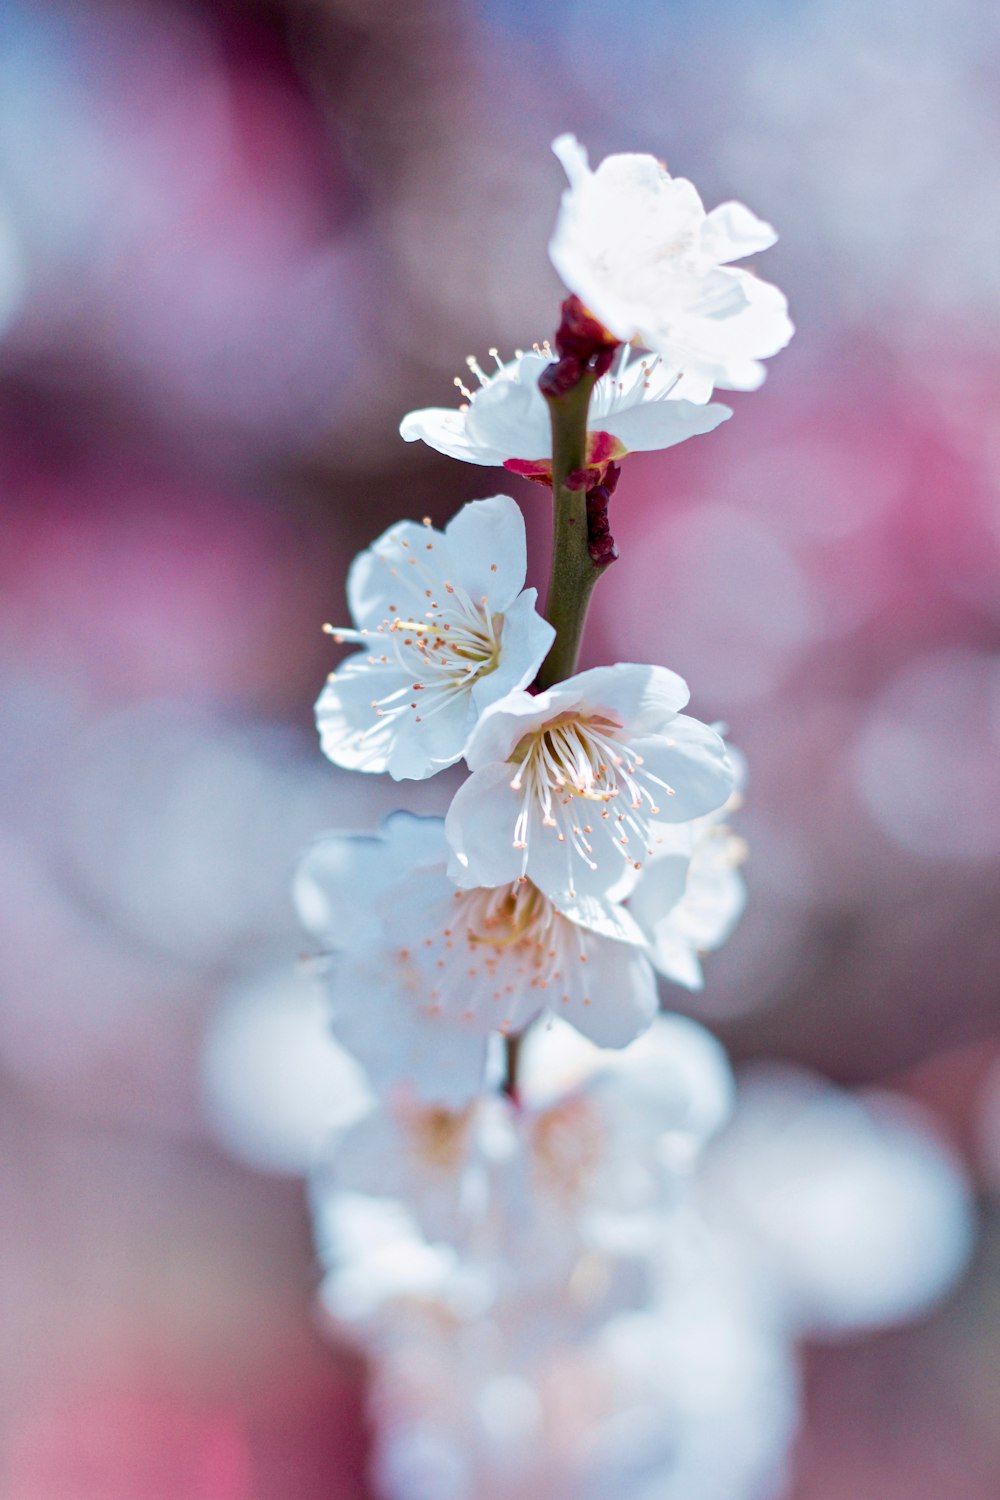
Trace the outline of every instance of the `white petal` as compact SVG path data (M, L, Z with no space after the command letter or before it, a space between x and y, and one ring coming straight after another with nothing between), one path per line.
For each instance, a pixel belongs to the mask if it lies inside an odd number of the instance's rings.
M359 954L337 964L331 982L334 1034L344 1047L358 1059L375 1085L383 1088L399 1082L409 1083L421 1099L453 1108L461 1107L480 1092L486 1060L488 1036L459 1026L443 1017L435 1019L410 1002L406 991L387 974L378 954L373 957Z
M576 186L590 176L588 153L572 133L563 133L552 142L551 148L564 168L571 187Z
M477 604L485 597L491 612L504 611L513 601L524 586L527 562L524 521L519 506L510 496L502 495L467 503L448 524L445 531L454 574L450 581L459 583Z
M600 1046L617 1048L625 1047L649 1027L657 1013L658 999L653 971L645 955L633 946L608 939L595 939L588 946L588 961L586 965L586 993L580 996L572 995L568 1004L557 1002L552 1007L557 1014L570 1021L585 1035Z
M449 457L486 466L499 466L511 455L477 443L468 431L465 413L449 408L427 408L410 412L400 423L400 434L406 442L422 440L437 451Z
M522 872L523 853L514 847L513 838L517 799L509 787L514 770L505 763L493 762L476 771L459 789L452 801L445 819L445 834L452 853L448 866L448 876L463 888L497 886L517 879Z
M580 901L606 900L627 867L617 838L615 820L595 817L591 839L593 853L588 864L574 851L568 838L559 838L560 829L544 826L539 809L532 808L529 820L526 875L561 909L572 913ZM508 839L512 837L519 796L510 792L511 810L508 814Z
M666 822L685 822L721 807L732 792L734 777L724 742L710 727L686 715L678 714L671 720L667 734L634 739L630 744L643 759L643 775L656 777L674 790L672 795L661 789L659 818Z
M538 378L550 362L542 356L529 354L520 359L513 377L493 376L482 389L475 392L466 417L467 433L472 443L485 450L502 452L506 458L535 459L548 458L551 452L551 427L547 405L538 387Z
M696 435L705 434L713 430L732 415L731 409L721 404L704 405L685 400L663 399L659 401L648 401L607 417L604 425L626 448L634 452L663 450Z
M388 761L387 770L394 780L409 779L424 779L457 762L462 756L476 715L471 693L459 692L428 715L404 717L400 720Z
M646 940L643 932L631 913L623 905L591 896L585 896L572 901L553 902L572 921L603 937L642 947Z
M699 952L712 951L723 944L737 924L746 906L746 884L738 870L724 865L706 868L704 858L696 856L692 863L684 898L670 913L665 913L653 930L657 946L674 936Z
M652 859L645 864L635 888L629 898L629 908L636 921L651 940L658 925L684 896L690 862L690 854L676 853Z
M475 715L470 693L463 692L424 715L425 703L415 691L412 676L393 664L369 666L366 652L349 658L327 682L316 704L316 719L322 751L334 763L346 769L379 774L387 772L395 779L425 779L462 758ZM381 718L375 703L384 705ZM401 705L403 713L389 717Z
M574 678L570 682L536 695L525 692L513 692L483 713L471 737L465 754L470 770L475 771L508 757L522 738L557 714L575 707L581 698L572 685Z
M332 949L367 943L380 924L374 910L383 892L405 873L442 860L443 820L399 811L386 819L379 835L333 833L320 836L306 849L293 880L293 897L300 920L307 930Z
M455 564L444 532L405 520L390 527L370 546L354 559L348 573L347 594L351 615L360 629L375 629L395 613L405 618L416 610L420 618L425 608L426 570L429 566L437 579L448 577L454 570Z
M334 763L346 769L378 773L386 772L397 733L395 722L379 717L372 705L373 701L390 698L397 702L411 688L410 678L393 664L377 668L368 667L366 651L349 658L327 681L315 705L316 721L323 753Z
M627 729L629 738L662 730L687 703L690 695L686 682L676 673L657 665L618 663L612 666L594 668L569 678L560 688L575 695L586 710L605 710Z
M757 217L744 205L736 201L729 201L718 206L709 213L702 228L702 248L708 264L723 264L768 249L776 243L778 237L772 226Z

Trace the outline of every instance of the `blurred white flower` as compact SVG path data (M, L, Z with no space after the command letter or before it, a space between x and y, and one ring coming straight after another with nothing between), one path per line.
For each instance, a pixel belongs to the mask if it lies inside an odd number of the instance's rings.
M408 1081L423 1099L462 1105L481 1088L489 1035L518 1033L542 1013L557 1013L602 1046L625 1047L649 1025L658 1008L655 980L640 931L624 909L594 898L577 901L573 922L530 882L511 881L495 887L457 889L447 875L448 850L441 821L398 813L386 821L380 837L328 834L307 851L295 881L296 900L304 925L338 956L329 973L334 1033L379 1084Z
M363 1147L353 1158L341 1150L313 1186L325 1308L374 1359L371 1399L376 1425L375 1470L381 1494L438 1500L578 1500L582 1497L757 1500L783 1463L796 1411L791 1341L755 1284L684 1205L685 1172L693 1158L672 1148L685 1134L700 1139L731 1085L717 1056L674 1070L669 1057L677 1028L667 1019L657 1040L667 1088L656 1091L653 1042L639 1070L625 1052L558 1099L538 1109L490 1098L457 1115L399 1110L368 1118L341 1145ZM401 1197L386 1195L385 1164Z
M525 590L526 548L523 518L516 503L504 494L465 505L441 533L428 524L398 523L355 559L348 576L348 601L356 629L327 627L336 640L361 644L362 648L331 674L315 706L323 752L335 763L348 769L389 773L395 778L424 779L461 758L476 720L483 710L512 690L524 688L533 679L554 638L554 630L535 610L536 590Z
M358 1065L335 1041L330 1032L322 987L306 968L293 969L286 963L275 973L267 971L237 985L209 1019L201 1050L200 1068L203 1111L214 1136L230 1154L258 1170L303 1175L312 1168L337 1135L369 1110L372 1102Z
M951 1289L965 1267L975 1238L971 1193L961 1165L926 1115L905 1098L882 1093L857 1098L802 1070L773 1065L749 1070L739 1083L733 1122L708 1153L699 1182L699 1197L707 1218L732 1256L756 1278L760 1298L773 1300L791 1331L832 1332L884 1326L922 1314Z
M715 385L748 391L760 385L765 373L759 361L785 347L793 331L782 292L745 271L730 269L727 263L772 246L777 237L773 229L736 201L722 204L707 215L695 187L685 179L673 178L662 164L647 154L612 154L591 172L586 151L572 135L561 135L552 145L569 178L548 253L566 285L617 339L637 342L658 353L683 374L675 394L697 402L707 402Z
M548 406L538 387L539 377L556 356L546 346L502 364L495 350L496 371L485 371L472 357L467 363L480 384L477 390L461 386L464 401L458 409L428 408L408 413L399 427L405 441L422 440L442 454L485 466L500 466L533 477L551 478L551 430ZM625 346L612 368L595 383L588 414L588 465L617 461L631 451L657 451L714 429L731 415L730 409L720 404L703 405L682 398L677 387L682 375L656 356L637 356Z
M602 1305L604 1317L643 1290L649 1256L662 1242L664 1227L681 1205L699 1152L727 1115L732 1079L718 1049L699 1057L697 1045L677 1045L677 1028L666 1018L640 1047L616 1054L598 1054L590 1072L569 1086L534 1098L481 1095L458 1109L424 1102L398 1086L340 1138L314 1183L314 1196L324 1226L324 1252L335 1284L346 1275L353 1288L373 1242L416 1237L448 1250L454 1267L491 1302L560 1287L577 1272L577 1307ZM380 1287L377 1274L359 1305L380 1316L387 1302L407 1293L397 1275ZM370 1222L349 1206L358 1196L383 1202L386 1214ZM424 1277L426 1257L414 1259L414 1274Z
M583 672L541 694L514 693L484 714L470 739L465 757L473 774L457 792L445 820L453 856L448 873L461 886L498 885L526 877L574 918L581 898L622 894L622 882L656 852L659 822L685 822L721 806L733 788L733 775L722 740L713 729L679 712L690 696L682 678L659 666L619 664Z

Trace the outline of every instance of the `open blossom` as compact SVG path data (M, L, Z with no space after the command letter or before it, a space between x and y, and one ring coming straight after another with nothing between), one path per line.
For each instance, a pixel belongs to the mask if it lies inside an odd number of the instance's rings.
M673 178L662 164L648 154L612 154L591 172L586 151L572 135L561 135L552 145L569 178L548 252L565 284L615 338L638 343L661 354L668 363L683 373L675 394L697 402L707 401L714 387L754 390L765 377L760 362L786 345L793 331L784 296L777 288L727 263L772 246L777 237L773 229L736 201L725 203L706 214L697 190L687 179Z
M625 882L657 851L660 823L686 822L723 804L733 787L733 774L723 741L713 729L680 712L690 697L685 682L673 672L658 666L622 664L583 672L541 694L515 693L483 715L465 754L473 774L456 793L444 824L453 853L448 872L460 886L493 886L526 878L546 896L575 915L581 899L621 896Z
M486 466L502 465L514 472L551 478L551 434L549 410L539 388L539 377L555 357L547 346L503 363L492 350L497 368L487 372L472 358L467 363L480 384L475 390L462 386L464 401L459 409L429 408L408 413L399 428L406 441L421 440L448 456ZM657 356L639 356L626 346L611 369L596 382L589 407L587 460L593 465L621 459L629 452L665 449L689 437L710 432L732 414L729 407L697 404L682 398L677 387L682 375Z
M322 943L337 951L330 977L333 1029L339 1041L360 1061L376 1084L409 1083L422 1098L452 1105L463 1104L481 1088L490 1034L519 1032L543 1012L557 1013L601 1046L623 1047L648 1027L657 1010L656 983L640 931L624 909L596 899L578 902L573 922L530 881L514 880L489 888L457 889L447 874L448 851L442 821L398 813L386 821L380 837L328 834L308 850L297 875L296 896L301 918Z
M723 807L689 824L663 827L655 858L645 866L629 897L629 909L648 941L650 956L659 973L690 990L701 990L704 981L700 957L720 947L732 933L746 905L746 886L740 870L746 855L746 844L723 820L740 805L746 772L742 757L729 746L737 777L737 788Z
M389 773L395 778L424 779L461 758L476 720L488 705L531 682L548 651L555 633L535 610L536 590L525 588L526 548L523 518L513 499L500 495L465 505L443 531L407 521L394 526L354 560L347 580L348 601L355 628L328 628L335 638L363 647L331 674L315 707L323 752L335 763L349 769Z

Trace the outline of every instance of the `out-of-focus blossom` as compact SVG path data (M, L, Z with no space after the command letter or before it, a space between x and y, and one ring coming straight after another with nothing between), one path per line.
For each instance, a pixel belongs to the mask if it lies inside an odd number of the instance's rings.
M332 1307L342 1303L341 1281L354 1288L366 1265L365 1237L384 1248L405 1223L404 1237L420 1232L431 1246L446 1247L455 1264L492 1298L529 1296L546 1285L555 1287L590 1257L598 1256L610 1267L646 1255L657 1242L657 1226L673 1214L705 1141L723 1120L729 1099L729 1074L714 1057L708 1067L692 1048L672 1048L670 1022L657 1023L645 1046L606 1057L595 1052L591 1070L560 1091L547 1087L536 1100L529 1089L518 1101L486 1095L457 1110L424 1104L398 1089L346 1133L315 1180L321 1248L329 1264ZM399 1267L383 1285L376 1273L359 1305L375 1311L404 1293L405 1264L394 1260ZM374 1216L352 1205L356 1195L384 1204ZM380 1337L392 1338L392 1313L379 1319ZM421 1280L432 1262L415 1257L413 1271Z
M406 914L415 901L419 909L428 886L453 903L455 892L443 878L440 822L400 812L388 819L382 836L331 835L311 846L299 867L293 892L302 924L334 955L331 965L331 1015L336 1038L357 1058L378 1088L402 1078L414 1082L425 1099L459 1108L482 1087L489 1037L489 1027L472 1025L463 1012L461 1025L436 997L434 981L414 964L413 940L423 945L426 927L416 936ZM443 933L448 923L442 914L439 930L442 943L452 940ZM394 925L401 920L405 937L398 937Z
M505 495L466 504L443 531L405 521L394 526L353 561L348 580L348 598L355 629L327 627L337 640L359 643L363 648L332 673L315 707L324 754L341 767L421 780L456 762L465 753L472 729L486 708L532 681L554 638L554 629L535 611L536 589L525 589L526 551L524 524L518 505Z
M546 1066L527 1064L528 1096L519 1108L494 1097L460 1113L414 1110L402 1101L356 1125L314 1185L318 1243L327 1272L321 1296L338 1327L376 1356L370 1402L377 1423L375 1474L382 1494L466 1500L579 1500L608 1496L757 1500L781 1472L796 1414L796 1383L790 1341L756 1286L683 1201L700 1148L729 1108L731 1082L718 1046L690 1021L664 1017L637 1047L609 1059L592 1054L575 1084L552 1093L552 1033L540 1038Z
M296 881L296 900L305 926L338 955L329 969L334 1032L379 1083L407 1081L423 1098L461 1104L480 1089L489 1035L518 1033L542 1013L557 1013L603 1046L624 1047L650 1024L657 1006L654 976L639 929L623 908L594 899L579 903L572 922L529 881L457 890L447 876L448 850L441 821L398 813L388 820L380 838L333 834L317 841L304 857Z
M502 466L527 475L551 475L551 427L548 407L538 387L539 377L555 357L547 347L502 363L494 349L497 370L487 372L471 357L468 367L479 382L478 389L461 388L465 400L458 409L428 408L408 413L399 427L405 441L421 440L448 456L485 466ZM732 414L729 408L718 404L702 405L682 398L677 387L682 375L657 356L638 356L626 345L611 370L596 380L588 412L588 464L623 458L628 452L667 449L687 438L712 431Z
M963 1168L927 1118L899 1096L873 1093L860 1100L802 1071L775 1066L747 1073L739 1082L737 1107L729 1129L710 1150L699 1179L699 1196L710 1222L729 1244L731 1253L759 1278L759 1296L774 1298L790 1328L815 1332L880 1327L923 1314L951 1289L967 1264L974 1232L970 1192Z
M722 1045L705 1027L687 1016L661 1013L647 1032L625 1051L611 1055L602 1051L560 1020L532 1030L524 1040L520 1072L522 1092L537 1106L561 1096L585 1078L623 1068L627 1069L631 1099L638 1100L645 1091L655 1094L654 1113L666 1109L669 1097L676 1122L675 1146L685 1139L697 1155L728 1119L733 1105L734 1079Z
M552 146L570 178L548 252L563 281L616 338L639 343L663 355L670 365L682 371L677 393L696 402L708 401L714 387L749 390L761 385L765 373L760 361L784 348L792 334L785 298L777 288L727 263L772 246L778 236L739 202L724 203L707 215L694 185L671 175L657 159L641 153L608 156L593 173L585 151L572 135L563 135Z
M455 796L445 822L453 857L449 873L462 886L495 885L526 877L569 912L580 897L604 898L655 852L658 822L684 822L721 806L732 790L733 774L721 738L707 726L679 712L690 697L683 679L663 667L622 664L581 673L539 695L512 694L482 717L465 753L472 775Z
M315 974L306 967L291 972L287 965L275 972L264 972L235 985L208 1021L201 1051L201 1075L204 1115L215 1137L235 1157L261 1170L305 1175L336 1136L369 1108L370 1097L359 1067L329 1034L324 994Z

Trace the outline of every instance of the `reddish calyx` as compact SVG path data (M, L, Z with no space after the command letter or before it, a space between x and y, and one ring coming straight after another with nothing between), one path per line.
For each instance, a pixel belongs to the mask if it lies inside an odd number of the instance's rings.
M554 340L559 359L544 371L539 381L539 387L546 398L558 398L576 386L587 373L598 378L606 372L621 342L604 327L586 308L577 296L571 295L561 304L561 321Z
M587 489L586 504L588 543L588 553L596 567L605 568L620 556L609 525L609 505L620 475L620 467L611 461L607 466L603 481Z
M588 490L605 482L610 468L617 465L630 451L611 433L604 431L592 431L587 434L586 464L583 468L572 471L565 479L566 487L573 490ZM504 468L513 473L549 487L552 481L552 464L549 458L534 460L509 459L504 462Z

